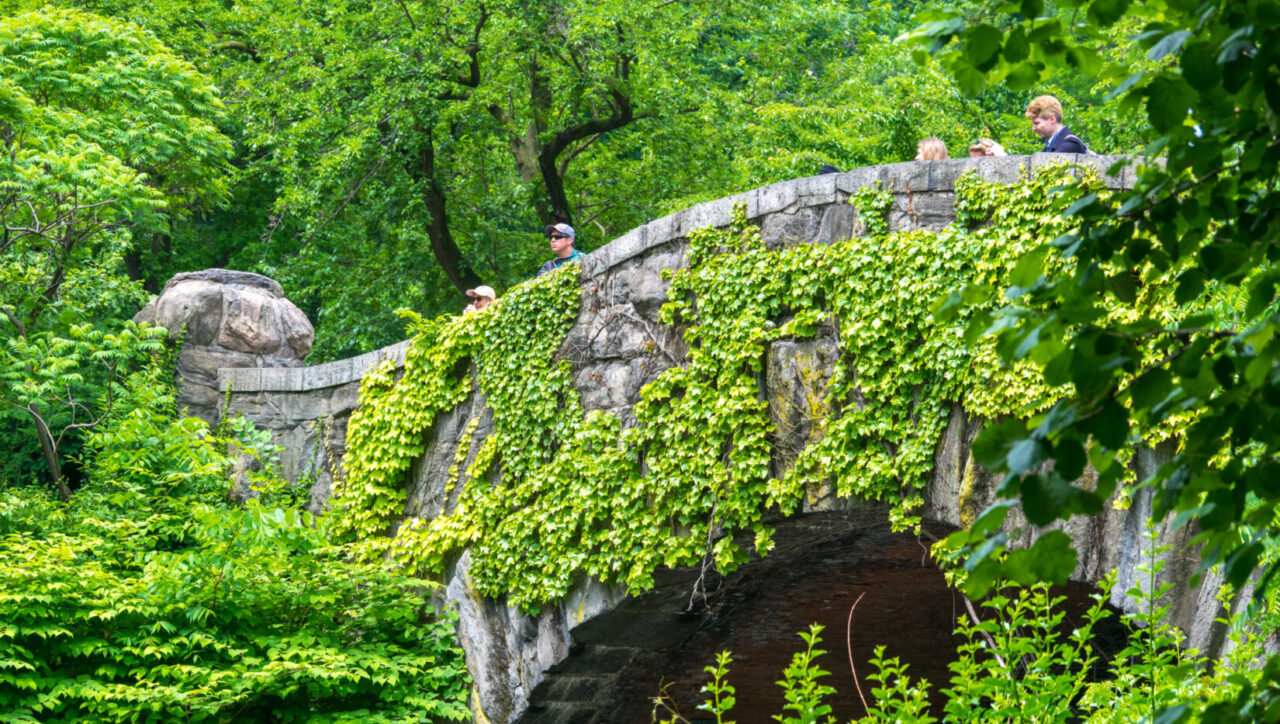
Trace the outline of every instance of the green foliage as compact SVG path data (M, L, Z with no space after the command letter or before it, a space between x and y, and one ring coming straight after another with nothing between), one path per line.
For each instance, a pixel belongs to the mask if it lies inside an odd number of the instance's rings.
M871 688L871 699L868 703L866 719L874 721L915 722L919 724L931 724L937 720L929 714L928 681L912 682L906 674L908 666L895 657L885 657L885 646L876 646L875 654L868 662L875 669L865 677L875 685Z
M1073 704L1084 689L1088 671L1096 659L1091 642L1093 627L1108 614L1104 607L1110 585L1104 581L1102 593L1095 596L1095 604L1085 613L1083 623L1069 632L1064 631L1063 596L1051 596L1046 583L997 591L980 603L987 615L982 621L961 620L957 630L967 641L959 647L959 659L951 665L951 688L943 690L946 695L945 716L948 721L999 722L1017 719L1038 722L1064 722L1074 720Z
M736 690L727 680L729 664L733 661L730 653L726 651L717 654L716 665L704 667L704 671L711 675L711 681L702 687L701 692L709 694L709 698L699 705L698 709L707 712L715 717L716 724L736 724L731 720L726 720L725 716L734 706L736 702L735 694ZM654 698L653 721L663 724L689 724L689 720L681 716L674 703L664 690L663 694ZM659 715L664 712L671 717L659 720Z
M50 9L0 19L0 98L4 119L0 141L0 221L5 229L0 247L0 309L12 325L5 335L34 333L50 325L43 316L64 306L83 313L111 304L93 300L119 276L120 256L130 249L134 234L158 232L200 199L216 199L226 191L223 170L230 143L213 125L222 109L209 80L139 27L72 10ZM77 304L66 304L64 287L88 286Z
M111 416L89 436L91 481L64 504L29 489L0 490L0 717L8 721L408 721L460 720L467 717L465 668L452 640L452 622L424 605L427 582L410 578L386 563L358 563L347 548L333 545L328 523L294 509L268 507L261 498L236 508L225 501L235 455L263 438L240 425L251 445L212 433L199 419L175 417L170 367L156 363L128 377Z
M1070 22L1049 15L1043 2L993 3L988 8L1004 16L998 28L984 20L969 24L952 12L930 14L916 35L965 86L1001 82L1028 89L1067 65L1111 87L1123 113L1149 121L1153 130L1145 152L1166 162L1138 170L1135 188L1108 198L1074 194L1061 212L1074 225L1030 271L1043 281L1006 301L989 327L1007 364L1030 363L1050 384L1070 378L1073 388L1045 419L994 427L985 434L979 462L1009 475L1002 494L1027 505L1027 490L1045 487L1022 461L1031 447L1038 459L1077 457L1084 448L1100 474L1099 487L1108 490L1120 474L1120 461L1144 440L1133 431L1190 416L1174 457L1143 483L1154 489L1154 515L1197 522L1204 567L1221 563L1231 584L1239 588L1257 568L1266 570L1260 592L1269 590L1277 570L1273 550L1280 490L1274 485L1280 350L1277 344L1276 257L1280 114L1280 78L1272 40L1280 26L1273 2L1245 3L1089 0L1074 4ZM1214 320L1193 304L1163 315L1135 308L1129 316L1108 315L1107 308L1127 305L1156 278L1175 285L1180 304L1200 300L1207 291L1246 301L1225 320ZM1088 44L1130 24L1141 28L1133 40L1146 54L1146 63L1102 62ZM1039 497L1034 518L1046 522L1080 513L1081 485L1054 480L1054 495ZM971 567L981 566L987 547L981 537L972 539Z
M1228 620L1231 642L1223 661L1211 662L1194 651L1181 648L1182 634L1168 624L1168 607L1158 603L1168 587L1152 585L1159 573L1154 525L1148 524L1149 560L1140 569L1139 585L1127 593L1141 604L1140 612L1125 619L1130 631L1130 644L1110 660L1106 680L1092 684L1088 679L1097 660L1092 637L1095 626L1110 614L1105 606L1115 574L1107 579L1079 626L1067 629L1061 596L1054 596L1043 581L1024 587L1001 580L973 614L959 619L957 631L965 640L951 666L951 686L943 690L943 722L983 722L1248 721L1239 712L1253 712L1255 721L1274 720L1275 672L1256 667L1265 650L1264 642L1274 635L1274 619L1262 624L1237 613ZM938 721L929 711L928 680L912 682L897 657L885 657L885 646L877 646L867 678L873 684L862 723L931 724ZM831 710L821 701L836 691L816 682L825 673L817 665L820 626L814 625L803 637L808 648L795 654L782 680L787 702L774 721L815 723ZM705 668L714 679L703 691L712 695L699 707L721 718L731 707L715 694L729 687L726 666L730 654L720 653L717 666ZM669 695L654 701L671 711ZM676 715L668 723L687 721Z
M45 480L57 488L64 499L70 496L70 486L63 469L65 462L79 451L84 434L105 422L113 410L118 396L124 393L121 382L130 371L162 349L166 331L128 322L112 334L83 323L69 326L60 334L49 331L5 338L0 353L0 390L0 421L23 426L35 433L36 448L43 453ZM29 446L19 444L12 446L19 451Z
M15 453L0 466L0 481L56 484L66 498L84 433L110 410L114 387L135 356L154 349L153 333L123 324L145 300L141 288L125 278L123 258L136 248L136 240L158 234L205 201L218 199L227 191L223 172L231 144L214 126L223 109L208 79L137 26L73 10L52 9L9 15L0 20L0 256L0 398L0 448Z
M882 189L878 180L875 185L857 189L850 196L849 202L858 209L858 218L863 224L866 235L874 237L882 237L888 234L888 214L893 204L893 196L889 191Z
M171 273L209 264L254 270L277 278L318 327L313 360L337 359L394 341L402 329L391 310L408 306L431 317L461 306L458 290L483 280L501 290L527 277L548 254L538 229L552 217L575 222L584 251L668 211L738 190L814 173L826 162L844 168L910 159L920 136L939 135L957 156L980 135L996 137L1012 150L1031 150L1036 144L1021 115L1024 99L996 89L971 102L940 66L916 67L907 48L891 42L923 2L870 2L674 3L653 7L617 2L562 2L549 6L504 2L422 2L411 8L394 2L332 4L245 0L230 5L202 0L106 0L92 9L147 27L220 84L229 112L215 121L237 144L235 183L227 210L203 210L152 237L136 268L154 289ZM1112 116L1092 125L1105 129L1139 129ZM10 0L8 7L31 8L29 0ZM1096 97L1091 110L1110 112Z
M806 645L805 651L795 653L783 674L784 678L776 683L783 689L785 702L782 714L774 715L773 719L781 724L816 724L820 722L834 724L835 718L830 716L831 706L823 703L823 699L836 692L834 688L817 681L831 673L820 668L813 660L827 652L816 647L821 641L822 625L812 624L809 632L800 634Z
M1138 565L1137 583L1125 593L1140 606L1138 612L1125 619L1130 629L1129 644L1110 661L1108 680L1090 685L1080 704L1090 713L1089 722L1150 719L1221 721L1238 715L1240 708L1234 699L1275 677L1259 666L1267 658L1265 641L1274 634L1276 622L1274 595L1263 606L1245 608L1215 622L1227 629L1228 643L1221 661L1211 661L1193 649L1187 649L1184 633L1170 624L1169 607L1163 600L1173 584L1159 581L1165 562L1158 557L1169 548L1157 544L1158 532L1152 521L1147 521L1144 561ZM1219 592L1218 603L1230 610L1231 591L1225 587ZM1262 708L1250 704L1246 709L1255 709L1256 720L1274 720L1260 715Z

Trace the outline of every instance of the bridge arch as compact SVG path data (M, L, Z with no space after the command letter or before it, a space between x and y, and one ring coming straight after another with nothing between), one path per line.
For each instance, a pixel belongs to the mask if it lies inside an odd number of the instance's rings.
M884 588L923 596L929 610L950 611L949 596L923 556L918 566L908 565L923 549L915 539L889 533L884 509L828 496L811 500L799 517L779 523L784 549L720 581L716 599L688 611L693 570L667 571L656 590L637 598L594 581L582 581L562 603L529 617L502 602L479 596L469 584L467 555L454 565L443 599L460 613L459 631L474 679L478 721L629 721L632 714L602 709L608 701L628 701L648 712L636 699L657 691L634 673L648 665L672 667L673 657L719 648L775 649L775 641L743 621L778 624L759 603L780 592L765 586L788 580L791 571L879 571ZM657 318L668 287L661 270L683 267L688 234L701 227L729 225L733 207L741 203L769 246L828 243L862 234L864 224L848 201L854 192L877 185L893 194L887 223L892 231L941 228L954 221L955 181L970 172L985 180L1014 184L1047 165L1066 161L1095 168L1111 189L1132 187L1133 169L1106 176L1114 158L1037 153L1033 156L899 163L783 182L687 209L640 226L589 254L582 264L582 300L577 321L564 344L584 410L610 411L625 419L641 388L685 355L680 335ZM358 403L359 379L384 359L402 360L408 345L402 343L355 358L304 368L242 368L221 370L222 413L241 413L273 432L286 451L284 463L290 478L313 480L311 508L323 510L345 451L346 421ZM961 523L968 507L984 505L993 495L996 480L974 464L968 450L980 425L956 407L938 446L924 513L926 534L940 536ZM1131 611L1134 605L1122 593L1136 582L1134 564L1147 549L1140 533L1150 505L1140 496L1128 510L1113 510L1063 526L1083 553L1073 578L1082 584L1098 580L1113 567L1122 571L1111 604ZM486 435L483 397L474 394L455 410L438 418L427 439L426 453L407 475L408 515L431 517L448 508L450 493L443 484L470 419L481 419L476 436ZM803 438L806 408L836 352L833 339L777 344L764 372L780 404L775 414L796 420L787 427ZM1201 651L1217 652L1223 644L1211 575L1196 589L1186 585L1194 563L1186 554L1189 531L1163 533L1160 543L1171 545L1164 576L1174 584L1171 615ZM830 613L845 607L856 586L836 586L826 607L798 606ZM1154 469L1161 456L1149 451L1136 462L1141 470ZM779 672L771 660L758 676L771 683ZM736 629L751 632L738 640L715 633ZM711 659L703 656L692 669L695 674ZM867 609L884 610L887 604L868 603ZM844 631L828 634L838 642Z

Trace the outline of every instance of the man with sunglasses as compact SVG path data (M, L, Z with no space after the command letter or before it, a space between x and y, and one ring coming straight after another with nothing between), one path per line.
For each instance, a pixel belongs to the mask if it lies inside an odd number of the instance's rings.
M541 267L538 272L539 276L556 270L566 263L580 259L586 255L574 248L575 240L575 233L572 227L564 223L545 226L545 232L549 238L551 250L555 256Z

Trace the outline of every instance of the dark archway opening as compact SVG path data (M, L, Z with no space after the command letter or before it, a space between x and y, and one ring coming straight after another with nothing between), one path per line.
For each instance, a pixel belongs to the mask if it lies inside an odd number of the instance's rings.
M950 668L962 639L954 633L957 618L968 615L962 596L947 585L942 573L928 555L929 540L943 537L951 530L939 523L926 524L924 537L890 533L883 508L877 506L851 512L808 515L779 524L775 551L723 578L707 574L705 599L693 590L703 570L689 569L662 572L657 588L574 630L575 647L568 660L557 666L534 692L522 722L646 724L654 720L652 698L664 690L690 722L714 721L696 707L707 697L699 691L711 678L704 670L723 649L734 653L728 680L735 688L736 704L728 717L743 724L772 721L785 704L779 681L793 654L805 647L798 633L815 623L823 625L820 666L831 674L821 680L838 691L826 700L838 721L852 720L865 714L850 668L847 624L853 602L863 596L852 616L852 654L863 694L871 697L867 675L877 645L909 666L908 676L929 679L933 714L942 715L942 689L950 686ZM1053 592L1065 596L1063 628L1067 631L1082 623L1096 587L1075 582ZM1101 676L1108 658L1124 646L1125 630L1118 615L1109 616L1094 632L1101 660L1090 678ZM695 606L686 611L692 595Z

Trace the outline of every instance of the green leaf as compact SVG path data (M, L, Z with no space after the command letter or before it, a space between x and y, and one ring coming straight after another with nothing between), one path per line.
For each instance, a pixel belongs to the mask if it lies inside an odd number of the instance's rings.
M1258 277L1250 285L1248 301L1245 312L1246 316L1252 318L1260 315L1275 302L1277 282L1280 281L1280 275L1276 272L1269 272Z
M1173 381L1171 373L1163 368L1154 368L1147 371L1137 378L1129 388L1129 393L1136 411L1138 409L1149 409L1167 398L1173 387Z
M966 62L957 61L951 68L954 77L959 88L964 95L970 97L975 97L979 95L986 89L987 83L986 74Z
M975 69L986 70L999 55L1004 37L1003 33L990 25L986 24L981 24L969 27L963 35L964 43L964 55Z
M1094 0L1088 7L1088 16L1092 22L1105 27L1113 24L1124 16L1130 4L1130 0Z
M1004 85L1014 91L1024 91L1039 82L1043 66L1038 63L1030 61L1023 61L1008 69L1004 78Z
M1104 100L1110 101L1122 95L1138 84L1144 78L1144 72L1140 70L1126 77L1123 81L1112 89L1104 96Z
M1124 407L1113 401L1108 401L1091 417L1080 421L1081 428L1090 433L1105 447L1114 450L1120 449L1128 439L1129 429L1129 423L1128 414Z
M1029 522L1038 526L1044 526L1061 517L1066 517L1071 511L1071 504L1078 491L1057 475L1027 475L1023 480L1021 489L1024 512ZM1083 447L1080 454L1083 456Z
M1202 41L1194 41L1187 44L1180 59L1180 65L1183 77L1191 87L1202 93L1207 93L1216 90L1219 86L1221 78L1216 58L1216 52L1209 42Z
M1183 44L1192 33L1188 30L1178 30L1163 36L1148 52L1147 57L1153 61L1158 61L1173 53L1179 52Z
M1071 538L1061 531L1049 531L1043 535L1029 548L1010 551L1003 569L1008 578L1023 585L1031 585L1040 581L1056 584L1065 584L1077 566L1077 555L1071 544Z
M1042 276L1046 257L1050 250L1050 246L1042 245L1022 255L1009 276L1009 281L1012 286L1025 287L1030 287Z
M1198 298L1204 291L1204 284L1203 277L1199 269L1192 268L1184 271L1179 274L1176 280L1175 299L1178 304L1186 304Z
M1183 124L1187 119L1193 96L1193 92L1187 84L1179 78L1162 75L1153 79L1146 88L1148 117L1155 129L1162 132L1167 132Z
M1055 466L1055 471L1066 480L1076 480L1083 474L1087 461L1087 455L1084 447L1081 442L1073 438L1067 438L1060 441L1054 446L1053 455Z
M1017 64L1025 60L1029 55L1030 46L1027 40L1026 35L1021 26L1018 26L1009 31L1008 35L1004 42L1003 51L1004 58L1008 63Z
M1112 292L1120 302L1127 304L1133 304L1136 300L1136 286L1134 278L1132 274L1128 272L1120 272L1109 277L1108 279Z

